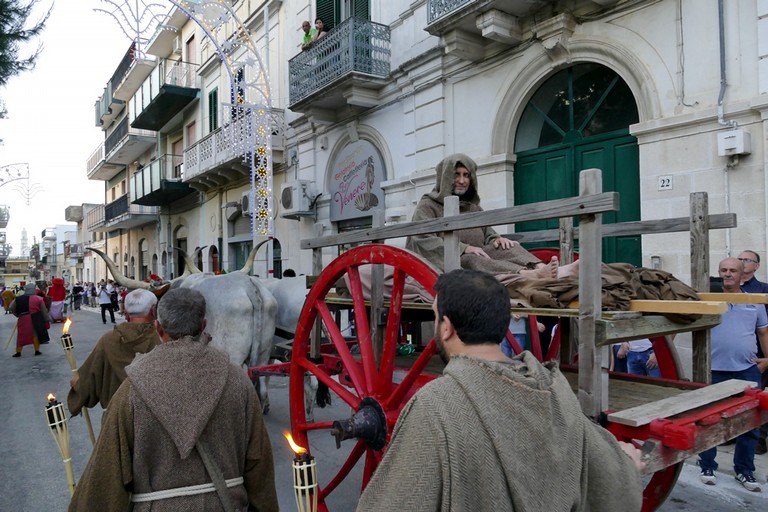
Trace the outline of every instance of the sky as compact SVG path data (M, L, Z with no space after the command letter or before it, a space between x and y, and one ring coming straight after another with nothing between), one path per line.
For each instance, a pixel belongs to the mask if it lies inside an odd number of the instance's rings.
M0 97L5 103L8 118L0 120L0 173L7 177L4 167L18 163L28 163L30 181L20 180L0 186L0 205L10 206L10 220L5 230L7 242L13 246L12 257L20 257L22 227L26 228L29 246L35 236L39 242L42 229L65 223L66 206L104 202L104 182L87 180L86 161L104 137L103 131L95 125L94 105L131 43L111 16L93 10L106 5L99 0L41 0L33 20L37 20L53 3L53 10L46 29L38 40L44 47L34 70L14 76L5 88L0 88ZM21 50L20 55L26 56L37 47L37 43ZM26 205L25 190L37 191Z

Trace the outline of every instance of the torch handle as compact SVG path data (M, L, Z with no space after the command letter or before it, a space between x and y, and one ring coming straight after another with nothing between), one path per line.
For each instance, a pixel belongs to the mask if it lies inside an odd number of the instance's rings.
M63 459L64 466L70 494L72 497L74 494L76 484L73 470L71 458Z
M7 349L10 345L18 326L18 324L16 321L12 330L5 347L4 350L8 350Z
M85 420L87 427L90 439L92 443L92 446L95 446L95 436L88 409L89 408L83 407L82 410L83 416Z

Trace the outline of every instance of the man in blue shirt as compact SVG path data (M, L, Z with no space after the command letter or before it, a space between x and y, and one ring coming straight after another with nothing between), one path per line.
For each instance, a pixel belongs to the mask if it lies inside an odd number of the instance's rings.
M768 293L768 284L758 280L754 274L760 267L760 257L757 252L750 250L744 250L739 254L738 259L743 263L744 269L742 276L742 283L741 287L744 292L751 293ZM768 446L766 446L766 439L768 436L768 425L763 425L760 429L760 436L756 451L757 454L765 454L768 450ZM762 376L762 387L765 389L768 385L768 371L763 371ZM758 358L766 357L758 344ZM766 310L768 313L768 304L766 304Z
M764 352L768 354L768 317L764 306L752 304L729 304L729 309L721 316L721 323L711 330L711 383L715 384L730 379L738 379L751 381L761 386L761 372L768 367L768 359L757 359L756 332ZM759 429L753 429L739 436L736 441L734 457L735 478L748 490L757 492L761 489L754 477L754 457L759 433ZM719 275L723 280L723 291L727 293L743 293L740 287L743 265L737 258L726 258L719 263ZM716 460L717 448L712 448L699 454L700 478L704 484L714 485L716 481L714 472L718 466Z

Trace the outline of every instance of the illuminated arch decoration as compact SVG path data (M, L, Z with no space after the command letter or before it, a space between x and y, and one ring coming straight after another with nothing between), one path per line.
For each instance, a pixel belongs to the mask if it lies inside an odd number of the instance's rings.
M230 103L222 103L224 118L231 121L223 127L234 153L240 155L250 170L249 204L252 236L272 236L274 231L272 197L271 102L268 75L249 33L234 11L231 0L100 0L112 6L112 10L96 9L113 17L127 35L136 31L135 42L148 42L147 34L153 34L156 29L172 29L162 23L167 16L167 1L179 8L202 29L213 44L227 72L230 83Z

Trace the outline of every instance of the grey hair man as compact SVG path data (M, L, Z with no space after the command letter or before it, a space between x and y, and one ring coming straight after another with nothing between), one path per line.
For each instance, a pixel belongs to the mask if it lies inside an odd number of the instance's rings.
M137 289L126 295L126 322L116 326L101 336L94 348L70 382L71 386L67 401L72 416L79 414L83 406L90 408L100 403L103 408L107 408L111 399L126 377L125 369L134 359L136 355L148 352L160 343L154 324L157 299L154 294L146 290Z
M210 346L205 331L205 299L199 292L184 287L167 291L158 305L155 326L162 343L149 353L138 357L127 369L127 378L114 396L97 444L70 503L69 511L112 510L148 511L160 498L168 509L201 511L244 510L250 506L257 511L278 511L271 446L263 420L258 396L244 372L230 363L226 354Z

